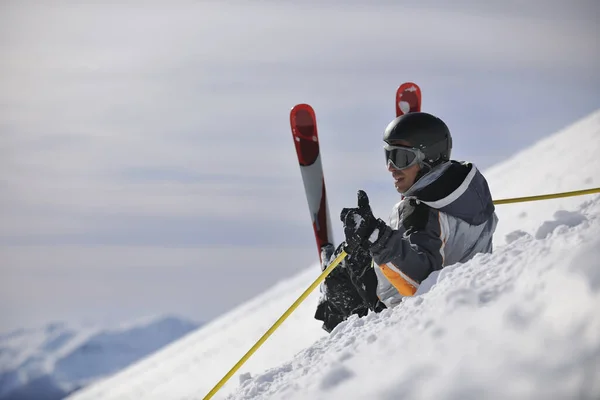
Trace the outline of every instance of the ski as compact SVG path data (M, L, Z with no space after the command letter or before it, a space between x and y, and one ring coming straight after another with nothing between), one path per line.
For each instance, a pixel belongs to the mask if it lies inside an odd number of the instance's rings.
M396 118L410 112L421 112L421 91L420 87L416 84L412 82L405 82L398 87L396 93Z
M313 108L307 104L298 104L291 109L290 116L291 129L302 177L306 197L311 218L319 256L321 259L321 247L328 243L333 243L333 238L324 177L320 153L316 116Z
M319 141L316 117L314 110L310 105L302 103L293 107L290 112L290 125L300 168L317 247L320 260L322 246L328 243L333 244L330 216L326 193L326 188L320 153ZM419 86L412 82L404 82L396 89L396 118L409 112L421 111L421 91Z

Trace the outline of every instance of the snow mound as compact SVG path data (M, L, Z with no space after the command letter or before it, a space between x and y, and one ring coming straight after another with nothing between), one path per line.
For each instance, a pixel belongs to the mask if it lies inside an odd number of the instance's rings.
M395 399L402 398L435 399L469 399L600 398L600 267L600 195L572 214L543 239L524 236L490 255L479 255L467 263L450 266L431 278L435 282L429 292L404 300L398 307L362 318L354 317L339 325L330 336L321 339L284 364L251 378L247 376L230 400L271 399Z
M499 164L484 171L494 199L528 196L600 187L600 122L600 109L590 115L525 149ZM553 222L543 228L539 226L542 221L551 221L556 212L575 210L590 199L591 195L498 206L497 211L500 220L494 236L495 246L506 244L511 240L515 229L536 236L542 236L552 230ZM557 214L556 219L569 219L568 214Z
M0 399L61 399L67 394L101 378L109 376L173 341L198 328L198 324L171 316L136 321L133 323L106 330L83 326L73 326L63 323L51 323L39 329L22 329L4 334L0 336Z

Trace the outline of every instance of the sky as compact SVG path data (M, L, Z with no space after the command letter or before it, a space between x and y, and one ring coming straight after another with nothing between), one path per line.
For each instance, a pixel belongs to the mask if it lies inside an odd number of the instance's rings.
M423 109L444 118L454 135L453 158L472 161L484 170L518 150L596 110L600 104L600 29L597 23L600 5L594 1L505 1L501 3L422 1L347 2L342 8L337 1L280 2L220 1L126 2L12 1L0 3L0 331L55 320L109 320L135 318L149 314L172 312L207 321L318 260L299 169L289 127L289 111L296 103L307 102L316 110L335 238L341 240L340 208L355 205L357 188L368 191L375 213L385 219L398 198L384 165L380 142L383 129L393 117L395 88L404 81L418 82L423 92Z

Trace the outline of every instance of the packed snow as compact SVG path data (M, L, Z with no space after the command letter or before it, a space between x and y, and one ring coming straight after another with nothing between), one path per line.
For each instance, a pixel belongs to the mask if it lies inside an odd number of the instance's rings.
M236 400L265 399L393 399L404 398L435 399L533 399L600 398L600 195L589 195L572 198L497 206L499 221L493 255L479 255L467 263L450 266L428 278L415 297L406 298L398 307L362 318L353 317L338 326L330 335L325 333L313 316L319 291L313 293L213 398ZM76 392L70 400L108 399L202 399L318 275L318 264L295 276L115 376ZM495 199L600 187L600 110L484 172Z
M22 329L0 335L0 399L27 399L48 400L64 398L68 394L90 383L108 376L152 353L171 342L198 328L199 324L178 317L165 316L145 319L107 329L100 329L94 326L52 323L37 329Z
M470 262L447 267L430 280L434 285L429 292L405 300L398 307L362 318L354 317L334 330L331 335L318 341L283 364L255 376L245 376L241 386L230 399L443 399L556 399L583 398L596 399L600 397L600 271L600 198L596 197L569 219L570 226L560 224L542 240L526 234L492 255L480 255Z

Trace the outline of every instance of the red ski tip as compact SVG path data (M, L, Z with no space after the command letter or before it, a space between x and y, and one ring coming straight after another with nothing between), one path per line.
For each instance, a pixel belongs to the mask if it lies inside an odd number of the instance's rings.
M315 113L313 108L307 104L298 104L291 109L290 116L290 124L300 165L304 166L313 164L316 160L319 154L319 146L318 133Z
M421 91L420 87L416 84L412 82L405 82L399 86L396 92L396 99L395 103L396 111L396 117L403 115L410 112L421 112Z

